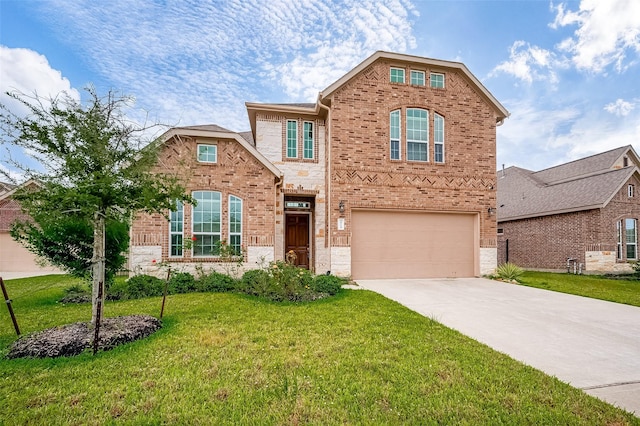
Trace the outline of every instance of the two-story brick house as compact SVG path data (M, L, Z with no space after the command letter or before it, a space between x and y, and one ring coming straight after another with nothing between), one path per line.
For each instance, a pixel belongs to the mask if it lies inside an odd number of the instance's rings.
M282 259L293 250L297 263L318 273L330 272L355 278L465 277L491 272L497 264L496 231L496 129L509 113L462 63L378 51L319 94L315 104L280 104L246 103L252 132L236 133L214 126L175 127L164 135L159 167L182 175L198 206L179 206L167 220L160 215L138 217L132 225L131 268L151 273L153 263L170 262L188 269L198 264L216 266L215 243L221 239L245 253L246 268L255 267L257 262Z

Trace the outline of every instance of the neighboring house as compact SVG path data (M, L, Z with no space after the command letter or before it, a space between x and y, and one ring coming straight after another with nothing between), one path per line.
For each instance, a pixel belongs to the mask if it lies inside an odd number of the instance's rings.
M44 266L37 256L30 252L22 245L14 240L9 233L12 224L17 220L23 220L29 217L21 211L20 204L11 197L18 188L14 185L2 182L0 182L0 277L5 279L24 276L63 273L63 272L56 268L48 266ZM34 181L26 181L22 186L34 185Z
M164 135L158 170L185 176L187 189L198 202L197 207L178 205L176 211L161 215L139 215L131 227L130 261L132 270L152 273L160 262L185 270L214 267L221 259L215 255L216 242L223 240L239 252L245 253L245 268L256 268L257 264L284 259L287 253L295 253L295 263L319 274L329 272L358 279L375 278L466 277L492 272L497 265L496 216L496 129L509 113L462 63L378 51L320 93L315 103L303 104L246 103L251 132L235 133L214 125L173 128Z
M589 272L618 272L631 270L630 262L638 261L638 220L640 216L640 177L638 167L640 161L632 146L624 146L616 149L536 172L516 167L510 167L498 173L498 233L499 263L509 261L526 268L553 270L562 270L568 267Z

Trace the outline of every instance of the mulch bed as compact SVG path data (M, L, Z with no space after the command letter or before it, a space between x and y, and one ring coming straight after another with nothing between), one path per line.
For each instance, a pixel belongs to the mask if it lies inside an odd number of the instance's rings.
M21 337L13 343L6 358L51 358L63 356L76 356L88 348L92 348L93 332L89 323L80 322L53 328ZM110 350L117 346L147 337L162 327L161 321L154 317L143 315L132 315L103 319L99 332L99 350Z

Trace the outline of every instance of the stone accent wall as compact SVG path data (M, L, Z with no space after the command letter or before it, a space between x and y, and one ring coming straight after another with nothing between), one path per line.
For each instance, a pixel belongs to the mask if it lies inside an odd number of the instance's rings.
M488 275L494 273L497 265L497 248L491 248L481 247L480 250L480 275Z
M284 181L277 199L276 224L275 259L284 259L285 231L284 227L285 197L305 196L314 199L313 219L312 269L318 273L323 273L329 269L329 251L326 239L326 130L324 121L321 117L288 115L284 114L257 114L256 123L257 142L256 146L266 158L282 171L284 175ZM314 132L315 144L314 159L302 159L302 126L304 121L310 121L314 123ZM286 158L286 124L288 120L296 120L298 124L298 159Z
M347 277L351 276L351 247L331 247L331 274L343 277Z

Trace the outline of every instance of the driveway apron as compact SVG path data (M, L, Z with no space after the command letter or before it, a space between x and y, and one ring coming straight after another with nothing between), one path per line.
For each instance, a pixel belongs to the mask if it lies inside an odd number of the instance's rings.
M583 390L588 393L640 416L640 308L626 305L478 278L453 279L371 280L358 280L359 286L379 293L425 316L435 320L518 360Z

